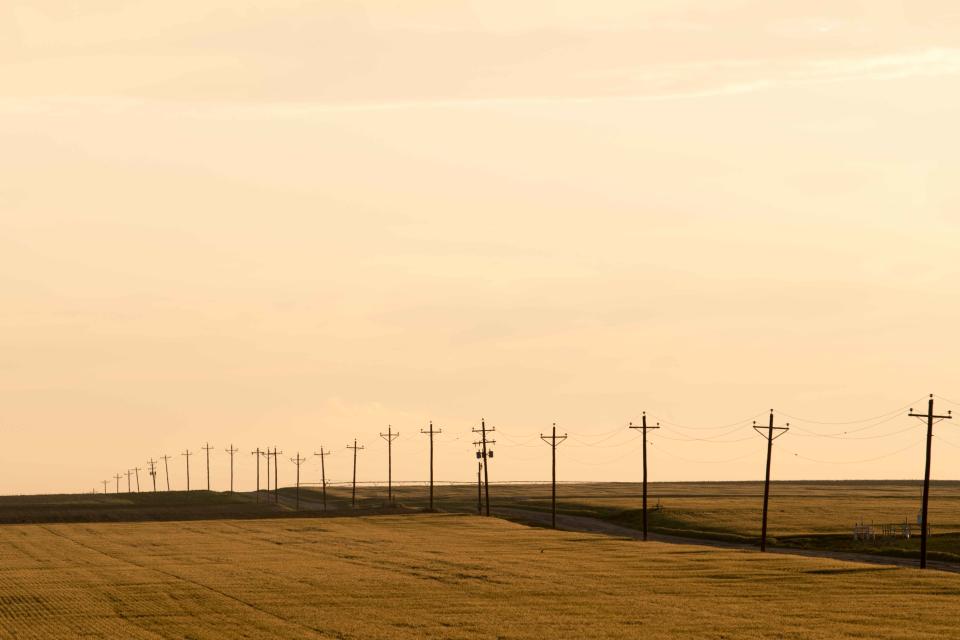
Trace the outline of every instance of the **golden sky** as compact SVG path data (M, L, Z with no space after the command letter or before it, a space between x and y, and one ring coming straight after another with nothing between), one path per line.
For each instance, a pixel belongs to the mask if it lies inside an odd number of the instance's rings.
M775 409L808 420L840 422L885 415L933 392L960 400L958 262L960 211L960 4L952 1L546 1L255 1L9 0L0 5L0 358L2 492L77 491L168 452L175 486L183 483L181 451L211 441L216 483L226 479L228 443L241 447L237 478L247 487L254 478L250 449L276 444L288 454L332 448L329 473L336 481L349 479L348 440L362 443L360 479L386 478L386 444L376 436L390 424L402 434L394 448L396 479L426 478L426 438L418 433L431 419L445 430L437 445L437 478L469 481L475 472L469 429L485 416L500 432L490 479L549 479L549 448L534 437L554 422L573 436L560 450L560 479L637 480L640 444L625 427L643 411L679 425L715 427ZM916 477L922 473L922 424L896 417L851 439L817 437L862 427L801 422L775 446L774 478ZM651 477L664 480L761 478L764 444L744 426L701 431L666 425L651 438ZM960 459L960 424L943 423L934 450L933 477L953 478Z

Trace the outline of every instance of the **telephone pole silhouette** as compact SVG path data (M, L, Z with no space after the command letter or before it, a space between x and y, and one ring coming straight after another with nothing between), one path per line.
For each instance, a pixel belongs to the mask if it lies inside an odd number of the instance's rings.
M187 484L186 489L189 493L190 489L190 456L194 454L187 449L182 455L186 456L186 474Z
M481 429L472 428L472 433L481 433L481 441L473 443L482 447L477 453L477 457L483 459L483 467L486 516L490 516L489 481L488 466L488 460L493 457L493 451L488 449L488 444L495 444L496 440L487 440L487 433L495 431L495 427L486 428L484 419L481 419Z
M168 462L171 456L165 455L162 458L165 464L165 469L166 489L169 493L170 489L170 480Z
M278 482L278 453L280 454L284 453L282 451L278 452L276 445L273 452L274 460L274 502L279 505Z
M647 431L660 428L659 423L654 426L648 426L645 412L642 413L642 425L637 425L629 424L628 428L642 430L643 443L642 448L642 465L643 469L642 478L642 522L643 540L646 541L648 536L647 501Z
M357 454L358 450L363 450L364 446L357 446L357 441L355 438L353 446L347 444L347 448L353 450L353 471L352 494L352 508L356 508L356 480L357 458Z
M207 488L208 493L211 487L210 480L210 459L209 452L215 448L209 446L209 443L207 442L204 447L200 447L205 450L206 454L206 466Z
M324 451L322 445L320 452L315 452L314 455L320 456L321 460L322 495L323 506L323 510L327 511L327 496L326 487L325 466L324 461L325 457L331 453Z
M561 443L569 436L565 434L559 437L556 432L556 424L553 423L551 436L546 436L539 434L542 440L551 446L552 460L552 528L556 529L556 452L557 446Z
M290 459L296 466L297 469L296 474L296 511L300 511L300 466L306 459L299 456L299 452L297 452L296 457Z
M104 485L104 493L105 495L108 491L107 486L109 482L109 480L104 480L100 482Z
M271 466L270 460L272 455L270 451L268 446L264 454L266 459L266 500L269 501L270 495L270 480L271 472L270 474Z
M148 460L149 469L148 472L151 477L152 481L153 492L156 492L156 477L157 473L156 468L156 463L157 461L152 458Z
M769 423L764 434L764 427L758 427L753 420L753 429L758 433L767 439L767 447L766 468L762 518L761 545L761 552L764 552L766 548L768 505L772 449L773 440L781 436L789 430L789 422L783 427L774 427L774 412L771 408L769 418Z
M429 510L432 512L434 508L434 434L442 433L441 429L434 430L432 422L431 420L429 423L429 430L420 430L422 434L429 434Z
M483 462L480 460L478 460L477 483L478 495L477 493L478 500L477 504L478 510L478 515L482 515L482 508L483 504L482 495L482 472ZM479 451L477 456L479 459Z
M131 480L132 470L129 469L125 472L127 481L128 489L127 494L131 493Z
M238 451L231 443L229 447L225 450L230 456L230 493L234 493L234 454Z
M391 505L393 503L392 492L392 441L399 437L399 432L393 433L390 425L388 425L388 432L385 434L380 432L380 437L387 441L388 445L388 501Z
M256 456L256 502L259 503L260 501L260 460L262 453L259 448L249 453Z
M138 493L140 492L139 477L139 471L143 468L135 467L133 471L134 471L136 479L136 488Z
M119 488L120 487L119 482L123 475L119 474L115 474L114 478L116 482L116 493L118 494L120 493Z
M925 468L921 514L921 549L920 568L925 570L927 557L928 518L929 484L931 464L931 454L933 430L933 425L943 420L952 419L952 412L948 410L947 415L935 415L933 394L930 394L927 412L923 414L914 413L912 407L908 415L912 417L925 418L927 423Z

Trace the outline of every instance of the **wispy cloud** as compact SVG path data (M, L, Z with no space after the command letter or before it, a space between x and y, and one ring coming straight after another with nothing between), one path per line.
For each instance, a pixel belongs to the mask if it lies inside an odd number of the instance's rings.
M633 90L607 94L587 93L550 93L522 95L406 98L359 101L348 100L218 101L161 100L134 96L96 96L14 97L0 98L0 111L9 114L61 113L88 110L111 114L137 110L162 111L170 115L205 117L300 117L320 113L395 111L423 109L473 109L561 104L582 104L684 100L744 94L791 87L856 80L891 80L910 77L934 77L960 74L960 48L940 48L869 56L805 60L730 60L608 69L602 75L618 78L618 85L629 84Z

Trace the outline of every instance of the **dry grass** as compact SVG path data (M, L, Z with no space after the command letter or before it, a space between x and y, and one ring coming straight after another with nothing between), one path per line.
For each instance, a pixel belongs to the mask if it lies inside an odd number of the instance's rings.
M940 638L955 635L955 607L960 591L960 575L852 564L820 559L638 542L527 528L502 521L451 515L350 518L99 524L17 525L0 528L0 638L320 638L627 638L841 638L845 637Z

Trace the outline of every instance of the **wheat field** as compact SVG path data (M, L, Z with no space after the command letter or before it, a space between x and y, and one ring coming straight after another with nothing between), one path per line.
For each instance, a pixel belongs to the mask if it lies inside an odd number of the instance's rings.
M631 541L593 535L533 529L496 519L459 515L395 516L138 523L15 525L0 527L0 637L31 638L488 638L836 638L881 635L886 638L939 638L955 636L955 607L960 595L960 575L743 551Z

